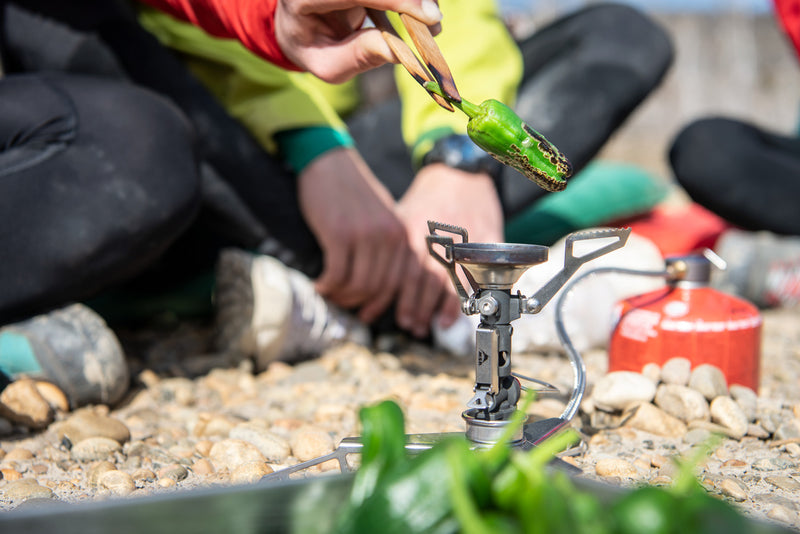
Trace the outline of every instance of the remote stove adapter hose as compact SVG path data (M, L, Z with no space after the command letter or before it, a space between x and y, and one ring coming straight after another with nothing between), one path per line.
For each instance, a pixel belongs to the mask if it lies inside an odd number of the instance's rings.
M585 391L586 383L586 371L584 362L582 357L571 341L566 331L563 318L564 306L568 296L575 286L587 277L599 274L612 273L665 278L674 276L674 271L663 270L659 271L650 271L630 269L615 267L599 267L588 271L574 278L564 285L563 289L556 303L555 316L555 326L559 340L566 351L573 371L573 393L561 416L566 421L570 421L577 413Z

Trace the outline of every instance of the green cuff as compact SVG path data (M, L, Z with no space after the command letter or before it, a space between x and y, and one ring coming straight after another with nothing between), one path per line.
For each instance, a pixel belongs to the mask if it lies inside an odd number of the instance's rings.
M354 147L354 141L347 131L338 130L328 126L318 126L286 130L276 133L274 137L279 147L279 151L283 158L297 175L301 173L303 169L317 157L331 149L343 147Z
M414 169L417 170L421 168L423 159L427 153L431 151L438 140L454 133L453 129L446 127L439 127L424 133L419 138L413 147L411 153L412 164Z

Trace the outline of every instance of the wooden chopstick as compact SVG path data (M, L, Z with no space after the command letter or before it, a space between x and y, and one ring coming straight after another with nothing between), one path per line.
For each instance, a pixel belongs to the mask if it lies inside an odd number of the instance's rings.
M407 14L401 13L400 18L407 30L417 50L424 61L429 71L440 85L443 93L456 102L461 102L461 98L448 65L433 37L427 25Z
M416 81L424 87L425 82L436 80L407 44L399 36L389 20L385 12L379 10L368 8L367 11L369 17L375 25L381 32L382 37L403 66ZM429 93L432 97L440 106L449 111L454 111L453 107L445 98L433 93Z

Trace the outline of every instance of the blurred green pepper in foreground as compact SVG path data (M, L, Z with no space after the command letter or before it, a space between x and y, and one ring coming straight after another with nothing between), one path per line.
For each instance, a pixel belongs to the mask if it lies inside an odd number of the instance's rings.
M394 403L389 401L362 409L363 443L363 462L356 475L347 504L331 525L313 532L347 534L365 533L510 534L774 534L778 531L763 523L749 521L731 505L708 494L697 481L692 470L710 450L710 444L692 458L680 463L679 474L672 488L646 487L630 490L597 489L594 493L578 487L564 472L546 468L553 456L575 442L578 434L572 429L553 436L528 452L512 448L504 439L489 449L473 450L466 438L460 436L438 443L430 449L414 455L406 451L402 410ZM520 409L508 426L507 437L524 422L526 410Z
M543 136L528 125L510 108L497 100L491 99L485 101L478 106L464 99L460 102L447 99L451 104L459 109L469 117L467 128L468 135L477 145L503 164L513 167L545 190L553 192L564 190L572 173L572 167L566 156ZM425 89L446 99L447 97L436 82L425 82Z

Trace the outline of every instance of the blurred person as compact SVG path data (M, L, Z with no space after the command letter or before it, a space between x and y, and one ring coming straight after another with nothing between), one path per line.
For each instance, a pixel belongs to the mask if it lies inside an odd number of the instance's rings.
M772 132L762 126L724 117L708 117L693 122L682 129L673 141L669 154L670 162L677 180L693 200L737 227L722 234L715 249L728 263L728 269L715 273L714 284L722 289L745 297L762 307L792 306L800 304L800 213L797 200L800 196L800 137ZM800 0L775 0L775 14L796 52L800 56Z
M241 198L254 199L258 212L290 227L294 221L299 232L307 231L296 209L284 209L285 200L298 195L281 164L264 152L165 48L139 26L126 1L63 1L0 1L0 49L4 74L0 81L0 211L3 221L0 237L4 258L0 272L0 368L0 387L22 375L53 381L64 390L72 406L117 402L128 388L128 371L118 339L97 314L79 302L138 277L157 290L179 279L191 279L213 262L221 245L255 246L266 239L263 223L238 216ZM341 32L322 48L293 36L273 48L275 62L288 65L284 50L307 69L322 61L329 77L340 78L385 62L388 48L381 41L358 32ZM370 201L394 229L373 247L403 250L402 228L376 185L376 192L362 201L365 214ZM383 8L408 10L430 24L437 23L441 13L417 0L387 1ZM274 199L252 195L261 176L278 176L268 189L277 193ZM207 5L206 15L237 14L232 2ZM297 26L305 16L283 13L284 27ZM357 0L337 4L364 10ZM316 58L303 59L307 48L312 47ZM379 215L369 220L381 227ZM315 27L324 33L324 20Z
M544 191L513 170L501 167L466 138L464 117L442 111L400 66L394 68L399 95L368 108L360 107L352 86L325 86L257 62L238 44L218 40L158 13L145 10L140 20L166 45L179 52L186 65L263 144L284 156L299 176L301 190L313 146L328 149L330 145L354 145L371 170L395 198L411 244L421 263L438 268L425 249L426 220L440 220L468 228L471 241L503 242L504 222L527 215L521 226L530 225L527 211L546 195ZM447 18L437 39L463 95L475 102L494 97L510 103L517 101L517 112L568 154L576 168L582 170L616 128L659 82L671 59L671 46L664 32L636 10L616 4L599 5L566 16L519 43L513 43L493 1L458 2L443 0L440 5ZM268 330L249 304L237 313L236 298L222 298L226 294L242 294L241 287L269 287L265 294L274 294L273 284L251 282L266 275L253 273L253 265L271 260L258 256L226 253L219 278L218 295L230 336L247 352L263 350L254 339ZM594 181L558 194L567 206L572 197L585 220L591 220L590 211L608 219L630 215L625 209L646 209L657 200L643 190L656 187L629 172L623 181L630 195L602 196L614 187L615 176L594 174L594 178L580 177L575 183ZM396 316L400 325L418 336L426 335L432 319L435 325L450 326L455 317L436 317L438 296L430 287L405 278L401 286L414 289L397 298ZM272 99L280 99L287 113L301 106L316 111L292 122L271 111ZM405 305L426 311L423 324L403 322ZM369 323L377 320L385 304L358 309L360 320ZM557 238L567 232L567 225L550 215L544 223ZM317 279L316 288L331 301L349 308L353 303L343 302ZM438 272L450 300L455 296L442 270ZM323 244L325 225L311 228ZM247 303L266 300L247 291ZM232 272L247 273L250 281L243 281ZM316 196L330 200L337 192ZM345 118L347 128L335 119L340 116ZM248 265L234 270L236 262ZM321 103L331 102L332 111ZM529 234L542 234L530 227Z
M256 355L260 367L276 358L293 360L342 339L364 339L364 326L388 315L404 330L424 338L434 317L446 324L458 315L458 300L439 266L429 258L423 242L428 218L466 226L474 241L503 241L503 217L512 217L544 194L539 188L472 149L464 134L465 121L443 112L401 71L397 77L402 100L348 118L349 130L325 99L318 97L304 69L333 83L390 59L375 32L361 28L362 11L337 12L321 47L301 19L327 20L312 10L280 28L294 28L285 40L271 22L293 14L261 9L270 2L147 2L214 35L145 12L142 20L181 60L145 32L125 6L112 1L50 2L4 2L1 42L7 76L0 81L7 141L5 175L17 179L2 197L9 261L3 265L0 310L0 369L11 379L26 373L53 380L67 392L73 404L117 401L127 386L121 350L106 326L86 307L57 308L120 288L148 295L203 276L218 261L216 300L223 348ZM517 112L568 154L577 170L586 165L607 138L660 80L672 57L669 40L660 28L631 8L603 4L569 15L515 46L491 2L474 2L469 8L448 9L444 0L441 9L464 26L443 32L438 39L465 94L474 99L494 97L510 102L518 93ZM416 2L393 3L370 2L383 9L418 7L414 13L431 25L439 21L435 11ZM69 353L46 335L55 320L76 332ZM332 42L343 41L343 62L320 60L316 53ZM48 94L55 110L28 100L36 91ZM88 367L103 369L107 377L87 376ZM109 339L98 354L99 330ZM326 2L297 2L309 9ZM359 53L345 46L362 41ZM88 316L98 319L87 334ZM84 153L68 160L84 142ZM446 156L461 152L460 162Z

